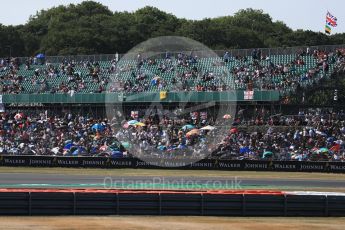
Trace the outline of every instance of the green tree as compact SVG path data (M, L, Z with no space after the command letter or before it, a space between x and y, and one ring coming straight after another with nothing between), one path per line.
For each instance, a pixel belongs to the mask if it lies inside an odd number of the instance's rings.
M336 34L331 36L306 30L292 30L282 21L273 21L269 14L259 10L249 8L240 10L232 16L228 16L198 20L190 20L177 17L153 7L148 6L133 12L111 12L108 7L94 1L85 1L79 4L53 7L47 10L42 10L31 16L26 24L18 26L6 26L0 25L0 56L8 56L11 49L15 56L31 56L41 52L51 55L84 54L111 53L125 53L137 44L150 38L159 36L176 35L188 37L201 42L214 49L247 48L291 46L307 46L345 43L345 34Z

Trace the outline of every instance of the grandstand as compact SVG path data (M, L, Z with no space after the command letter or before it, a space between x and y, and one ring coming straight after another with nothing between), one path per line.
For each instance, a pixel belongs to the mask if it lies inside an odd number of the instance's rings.
M261 57L229 55L229 61L224 62L224 58L199 58L196 51L195 57L186 55L178 59L178 54L170 54L169 59L162 58L150 59L142 58L140 68L137 67L139 60L122 60L116 64L115 55L79 57L60 57L58 62L57 57L46 57L44 63L39 64L31 58L19 58L2 67L1 76L2 94L32 94L55 93L67 93L73 90L73 94L115 92L133 93L138 92L155 92L164 90L173 92L184 91L215 91L246 90L250 87L256 91L265 90L277 90L282 95L293 93L298 85L305 87L311 86L315 82L322 78L328 77L332 74L336 60L335 53L330 55L326 61L328 65L326 72L322 67L323 59L323 52L317 47L309 48L309 54L303 53L279 54L269 55L270 51L262 51ZM151 82L155 78L159 78L160 84ZM135 88L140 78L141 89ZM234 50L229 53L244 53L239 50ZM125 82L130 85L129 89L124 89ZM325 47L334 51L336 47ZM297 47L290 50L302 50ZM314 50L321 51L315 54ZM204 77L209 74L208 78Z
M116 157L128 154L123 145L128 146L128 142L132 142L132 151L140 146L149 145L141 154L153 153L162 157L161 153L156 154L157 149L169 152L175 152L180 148L192 148L180 153L195 157L196 150L198 157L206 157L199 152L202 150L222 159L244 157L240 150L247 145L245 140L243 144L229 142L227 131L232 125L239 126L247 124L246 128L241 130L245 136L253 126L276 124L287 126L291 124L299 124L294 133L304 126L300 117L285 118L281 114L274 119L270 116L282 111L275 109L275 105L281 106L282 98L295 94L297 89L314 87L320 79L331 78L343 62L343 45L317 47L299 47L275 49L264 49L217 51L218 57L206 57L202 51L167 52L151 54L143 53L126 56L120 55L107 55L25 58L14 58L10 60L3 60L1 68L2 99L7 113L2 118L8 122L1 126L10 133L6 139L23 131L22 124L26 122L37 123L25 129L27 133L33 133L35 137L32 141L19 140L5 146L7 153L18 154L27 146L25 154L35 153L39 155L104 155L103 151L109 147L114 152L120 152ZM85 132L76 136L70 134L50 144L38 139L42 134L54 139L58 133L43 130L45 128L58 130L66 126L78 133ZM267 150L274 152L274 158L280 159L285 148L282 142L275 150L267 145L247 147L255 152L254 159L260 159ZM141 130L128 126L138 136L132 137L127 133L128 123L132 118L140 122L147 136L158 135L155 141L144 142L139 138ZM213 126L218 129L211 136L204 132L195 131L198 138L187 138L189 130L180 130L189 123L199 130L207 126ZM157 120L154 115L145 115L151 103L159 103L162 107L154 113L172 113L171 117L162 117ZM94 130L86 128L96 124L103 124L106 134L100 134L96 142ZM66 140L70 142L82 152L73 154L66 150ZM152 130L156 124L171 135L168 139ZM213 140L215 149L206 151L205 136L208 141ZM272 134L272 145L277 141L281 142L275 135L285 135L285 131ZM315 143L314 147L318 149L322 147L333 148L324 138L324 146ZM309 158L322 160L324 156L315 157L310 149L306 149ZM193 118L188 113L207 114L205 118ZM257 112L258 106L266 106L268 114ZM312 122L312 132L325 133ZM11 120L17 113L21 119L15 119L15 124L11 129ZM296 146L295 138L287 136L291 146ZM167 124L174 123L173 130L161 123L165 119ZM244 105L247 109L245 114L237 113ZM225 115L232 117L231 121L222 120ZM195 109L208 102L215 104ZM337 114L339 122L343 119L342 114ZM236 134L235 139L242 140L241 135ZM296 115L296 111L290 111L290 115ZM225 137L227 145L220 141ZM182 114L176 115L178 110L182 110ZM137 113L136 117L132 117L132 112ZM327 120L332 123L333 117ZM253 92L249 98L248 92ZM65 114L70 114L68 119Z

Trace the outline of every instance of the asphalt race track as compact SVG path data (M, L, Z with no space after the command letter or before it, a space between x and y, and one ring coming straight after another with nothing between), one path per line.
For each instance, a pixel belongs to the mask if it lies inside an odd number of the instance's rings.
M53 174L22 173L0 173L0 188L111 188L140 189L247 189L251 188L264 189L274 188L278 189L291 188L303 189L314 188L324 188L345 189L345 181L339 180L291 179L252 179L236 177L224 178L209 177L205 178L193 177L178 177L126 176L114 176L110 177L104 176L75 175Z

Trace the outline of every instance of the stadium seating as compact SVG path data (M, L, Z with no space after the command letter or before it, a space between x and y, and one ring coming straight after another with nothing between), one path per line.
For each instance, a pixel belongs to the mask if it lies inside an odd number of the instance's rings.
M226 90L237 89L245 90L247 87L248 80L252 80L254 89L265 89L278 90L283 94L293 92L298 84L303 87L309 86L316 82L322 77L330 77L334 67L334 62L329 61L329 72L323 73L322 68L311 78L304 77L309 70L314 69L317 65L316 57L309 55L299 57L305 61L303 65L292 64L298 55L287 55L272 55L267 59L257 61L260 68L268 68L271 66L284 66L289 65L289 69L288 73L276 73L272 74L266 73L262 75L255 77L254 72L257 68L254 64L254 59L250 56L246 57L246 60L240 60L233 58L228 62L224 63L222 58L198 58L196 63L191 63L187 66L178 65L177 59L173 58L168 61L165 59L155 59L156 64L143 63L140 69L137 68L137 60L121 60L116 67L121 70L118 74L109 71L112 65L112 61L102 61L98 63L100 70L98 77L100 80L105 79L109 82L115 81L124 83L127 82L133 86L138 84L147 86L141 91L156 91L165 90L176 91L189 89L190 90L196 90L197 86L203 87L205 91L212 90L219 90L226 85ZM50 63L58 72L52 76L47 75L49 65L32 65L28 71L25 67L25 64L21 64L15 75L24 76L21 85L23 89L20 93L28 94L41 93L49 93L54 89L58 89L63 82L69 89L75 88L76 93L96 93L102 84L101 81L95 82L89 72L89 68L83 63L78 63L73 66L74 74L78 74L83 80L84 88L80 89L75 81L69 82L69 77L66 72L61 72L60 63ZM0 72L1 82L4 86L13 82L3 77L9 74L9 70ZM183 75L190 72L195 68L199 71L194 77L187 77ZM236 75L236 69L246 68L246 72ZM152 80L158 76L162 85L152 83ZM201 79L204 74L212 75L212 79L206 80ZM139 81L135 78L140 74L144 74L144 78ZM159 67L165 64L166 70L162 71ZM35 70L39 72L39 75L35 77ZM118 91L122 91L122 88L112 89ZM130 89L124 91L130 93ZM62 91L56 91L56 93L62 93ZM9 92L3 92L4 95Z

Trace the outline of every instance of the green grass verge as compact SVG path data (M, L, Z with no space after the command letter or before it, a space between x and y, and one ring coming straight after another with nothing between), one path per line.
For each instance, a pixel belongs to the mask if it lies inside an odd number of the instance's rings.
M245 171L229 171L207 170L191 170L169 169L102 169L80 168L57 168L23 167L0 167L0 173L29 173L52 174L79 175L109 176L151 176L194 177L209 177L224 178L231 177L252 178L291 179L300 179L323 180L345 180L345 174L320 173L292 172L277 172Z

